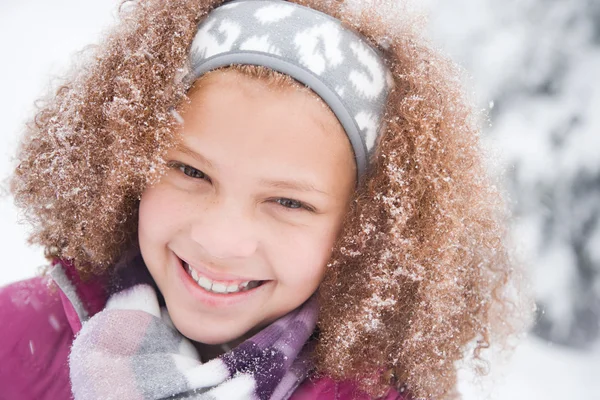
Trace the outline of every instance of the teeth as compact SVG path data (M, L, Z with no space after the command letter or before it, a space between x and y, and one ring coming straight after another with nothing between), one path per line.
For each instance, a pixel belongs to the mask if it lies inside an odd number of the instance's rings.
M206 277L200 275L186 263L184 263L185 268L188 273L197 283L201 287L208 291L221 294L230 293L234 293L249 290L254 288L259 285L259 281L249 281L243 282L238 285L228 285L221 283L212 281Z
M198 276L196 271L195 270L191 270L191 276L192 276L194 280L198 281Z
M223 284L219 283L213 283L211 290L214 292L219 293L226 293L227 291L227 286Z
M194 278L198 284L202 287L207 290L211 290L213 285L211 281L207 278L205 277L201 277L198 279L199 278Z
M228 293L231 293L239 291L241 289L238 286L234 285L229 285L231 286L227 286L227 289L226 287Z

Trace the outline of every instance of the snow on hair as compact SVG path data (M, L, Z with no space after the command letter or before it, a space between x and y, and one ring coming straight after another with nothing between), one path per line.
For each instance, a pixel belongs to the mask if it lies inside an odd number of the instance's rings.
M296 2L332 15L378 44L393 72L396 86L387 103L386 130L377 144L369 176L357 192L332 255L320 292L321 306L318 339L314 355L317 372L338 379L354 379L371 395L381 395L390 384L406 388L413 397L458 398L456 363L473 342L472 357L481 361L481 351L497 340L501 345L521 328L519 296L506 296L512 290L518 292L519 267L513 263L505 239L507 214L501 197L485 173L472 112L461 90L456 67L427 46L408 23L393 23L392 13L375 11L397 7L397 0L370 1L370 7L356 7L357 2L302 0ZM122 21L82 65L41 104L22 141L11 185L15 200L34 227L30 242L43 245L49 256L73 259L83 276L106 271L136 239L137 209L143 189L160 177L165 165L163 157L176 140L173 107L186 101L187 50L199 19L221 0L143 0L121 9ZM257 79L286 84L294 83L261 68L236 68Z

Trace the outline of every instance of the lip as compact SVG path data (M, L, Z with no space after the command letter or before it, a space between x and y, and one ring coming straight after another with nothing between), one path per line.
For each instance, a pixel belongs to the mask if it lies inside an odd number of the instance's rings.
M235 283L236 282L241 282L261 280L262 279L251 278L219 273L212 271L202 264L196 263L190 263L188 260L176 255L179 260L186 263L193 269L200 274L214 281Z
M210 292L200 287L185 270L183 264L183 260L176 255L174 255L177 263L177 275L186 289L195 300L211 307L228 307L237 305L257 296L264 292L264 291L271 282L266 280L262 285L249 290L233 293L229 293L219 294Z

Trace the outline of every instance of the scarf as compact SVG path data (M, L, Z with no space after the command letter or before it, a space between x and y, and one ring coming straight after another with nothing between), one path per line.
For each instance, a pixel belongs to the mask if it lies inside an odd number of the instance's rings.
M308 375L311 367L308 357L310 350L309 338L315 328L318 310L315 295L298 308L285 315L233 349L215 359L202 363L193 343L176 330L165 307L161 307L156 286L144 279L132 280L129 273L128 283L110 295L104 309L87 319L73 342L69 360L72 390L76 400L145 399L287 399Z

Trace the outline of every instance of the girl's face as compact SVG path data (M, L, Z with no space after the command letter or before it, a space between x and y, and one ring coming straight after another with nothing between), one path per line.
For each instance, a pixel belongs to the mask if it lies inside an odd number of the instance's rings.
M164 297L171 317L178 330L190 339L207 344L225 343L249 334L299 306L314 293L321 281L355 184L356 171L352 150L343 129L331 111L311 93L293 88L276 88L233 71L209 74L189 95L191 102L180 111L183 118L181 145L168 152L169 170L158 183L143 192L139 212L139 241L144 261Z

